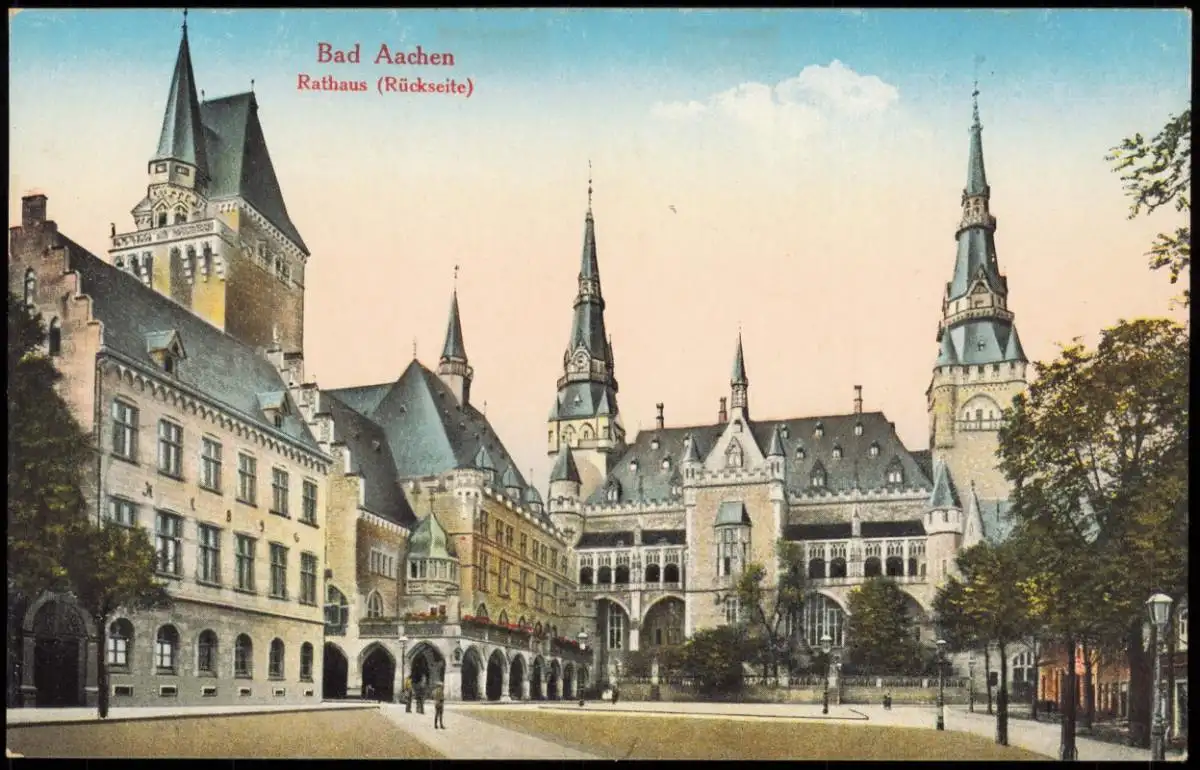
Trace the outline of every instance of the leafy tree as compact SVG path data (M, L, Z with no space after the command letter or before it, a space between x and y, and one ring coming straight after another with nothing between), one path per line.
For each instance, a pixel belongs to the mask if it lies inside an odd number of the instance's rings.
M751 631L757 638L758 657L763 663L765 676L778 676L779 659L791 660L795 640L788 633L788 618L798 618L804 601L805 575L803 560L803 546L781 539L774 544L779 568L773 577L767 567L759 563L750 563L739 577L735 589L741 607Z
M907 610L909 599L894 580L884 577L876 577L869 579L851 592L848 605L849 622L848 637L848 659L857 670L878 674L910 672L919 667L920 655L917 635L918 626Z
M681 663L682 673L696 680L699 690L705 694L728 693L739 691L743 683L742 665L748 654L748 642L744 627L737 624L698 631L682 645Z
M7 571L10 600L29 601L46 591L63 591L67 586L65 545L70 532L84 520L86 503L81 490L82 473L91 455L90 437L84 432L55 388L62 378L51 360L40 349L46 338L44 325L19 298L8 292L8 308L8 496Z
M1095 351L1077 341L1065 347L1055 361L1035 364L1036 381L1007 414L1000 436L1001 467L1013 484L1013 516L1026 529L1034 562L1032 594L1042 597L1046 617L1072 657L1078 640L1121 637L1130 666L1130 724L1135 742L1147 745L1150 708L1149 661L1141 640L1145 598L1158 589L1182 597L1187 587L1188 414L1190 361L1188 333L1181 325L1163 319L1138 319L1105 330Z
M1190 106L1179 114L1171 116L1162 130L1149 142L1140 132L1123 140L1105 159L1114 165L1113 171L1121 173L1126 193L1133 199L1129 219L1144 213L1148 215L1162 206L1173 205L1177 212L1190 211ZM1159 233L1148 254L1152 269L1169 268L1171 284L1177 283L1184 272L1190 270L1190 225L1176 228L1173 234ZM1190 304L1190 290L1184 289L1182 300L1185 305Z
M164 584L155 578L156 552L147 532L140 527L128 528L111 524L99 525L88 524L74 532L68 539L70 557L67 561L67 569L77 602L91 617L99 633L106 633L109 621L118 610L160 609L170 607L171 600ZM97 647L98 705L100 718L107 718L109 704L108 670L104 643Z

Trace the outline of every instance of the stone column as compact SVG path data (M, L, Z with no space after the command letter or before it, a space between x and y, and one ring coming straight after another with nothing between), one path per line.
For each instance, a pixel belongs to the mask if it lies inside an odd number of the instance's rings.
M521 699L528 702L531 698L531 690L532 670L531 665L526 672L526 676L522 679L521 686Z
M823 571L821 577L828 578L831 574L830 568L831 552L831 547L829 543L825 543L822 547Z
M347 687L346 698L361 698L363 690L362 685L362 674L357 655L351 654L347 654Z
M507 662L501 666L501 683L500 702L511 702L510 687L510 676L511 662Z
M903 551L902 557L903 559L903 574L907 577L909 570L908 568L910 555L910 541L906 539L902 541Z
M486 666L481 666L476 673L476 681L477 693L480 700L483 701L487 700L486 685L487 680L486 675Z
M443 681L445 700L462 701L462 673L460 668L447 665Z

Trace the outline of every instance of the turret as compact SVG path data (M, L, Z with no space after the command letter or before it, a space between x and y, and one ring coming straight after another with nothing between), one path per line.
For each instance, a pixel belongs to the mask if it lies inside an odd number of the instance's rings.
M187 30L187 16L185 11L179 48L165 107L158 146L149 166L150 184L166 184L201 192L210 175L206 145L191 58ZM154 224L159 227L186 222L192 213L186 208L179 208L172 212L160 210Z
M461 406L466 406L469 402L470 387L473 379L473 370L469 365L464 343L457 297L456 287L452 294L452 300L443 349L438 366L438 375L451 391Z
M739 416L744 420L749 420L748 401L748 379L746 373L741 335L739 331L731 380L731 402L732 414L735 418Z
M549 477L549 511L553 522L560 529L569 534L566 540L574 544L582 533L581 496L581 478L570 447L563 442Z
M938 585L954 572L954 560L960 548L964 522L962 504L947 464L941 461L935 461L934 484L925 515L925 529L927 538L926 558L930 566L930 578Z
M487 449L485 445L481 444L474 457L472 463L473 467L481 471L483 471L489 483L495 483L497 470L491 454Z
M766 455L769 470L772 476L779 480L784 478L786 466L786 452L780 425L776 424L772 432L769 446Z
M517 475L511 463L505 470L501 478L500 482L506 494L515 502L520 502L522 498L522 488Z

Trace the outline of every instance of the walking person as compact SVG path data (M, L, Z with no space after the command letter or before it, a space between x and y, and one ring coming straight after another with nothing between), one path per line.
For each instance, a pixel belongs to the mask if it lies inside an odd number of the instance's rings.
M425 686L425 680L421 680L416 683L415 690L417 713L420 714L424 714Z
M444 687L442 683L438 683L435 688L433 694L435 710L435 716L434 725L435 729L445 729L444 718Z
M413 685L411 677L407 677L404 682L402 695L406 708L406 713L412 713L413 697Z

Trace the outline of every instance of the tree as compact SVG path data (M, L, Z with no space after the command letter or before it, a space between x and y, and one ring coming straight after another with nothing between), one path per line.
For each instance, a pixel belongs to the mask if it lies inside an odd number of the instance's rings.
M1129 219L1144 213L1148 215L1160 207L1173 204L1177 212L1190 211L1190 106L1179 114L1171 116L1162 130L1148 142L1140 132L1123 140L1105 159L1114 165L1113 171L1120 173L1127 194L1133 199ZM1169 268L1171 284L1177 283L1184 272L1190 270L1190 225L1177 228L1173 234L1159 233L1148 254L1152 269ZM1185 289L1182 298L1184 305L1190 304L1190 290Z
M748 654L748 642L743 625L730 625L699 631L683 644L680 664L684 675L695 679L701 692L707 694L735 692L741 688L743 681L742 665Z
M46 338L44 324L22 301L9 292L8 297L8 499L7 568L10 603L29 601L46 591L61 591L67 589L66 542L70 532L84 520L86 504L81 487L82 473L91 457L90 440L54 387L62 379L52 360L40 350Z
M894 580L884 577L873 577L851 591L848 606L849 621L848 642L848 656L851 663L860 671L878 674L893 673L908 673L920 667L919 645L917 636L918 626L907 610L910 600Z
M155 578L156 552L145 529L138 527L128 528L112 524L88 524L74 532L68 539L71 557L67 561L67 568L76 602L89 614L103 640L112 616L119 610L164 609L170 606L171 600L164 583ZM99 717L106 719L109 707L108 671L104 643L97 646L98 696Z
M760 563L750 563L737 579L736 590L739 604L752 630L758 637L758 651L764 666L764 675L777 677L780 657L791 659L793 635L789 634L789 619L798 619L804 601L805 577L803 558L803 546L781 539L775 545L778 567L775 586L771 588L769 570Z
M1180 325L1164 319L1139 319L1104 330L1095 351L1077 341L1065 347L1055 361L1035 364L1036 380L1026 393L1016 398L1000 432L1001 468L1013 484L1013 517L1027 528L1029 547L1044 546L1037 557L1035 594L1043 597L1047 616L1072 657L1078 640L1120 634L1130 665L1130 725L1135 742L1147 745L1150 705L1148 658L1141 639L1145 598L1158 589L1182 597L1187 587L1188 416L1190 362L1188 332Z

